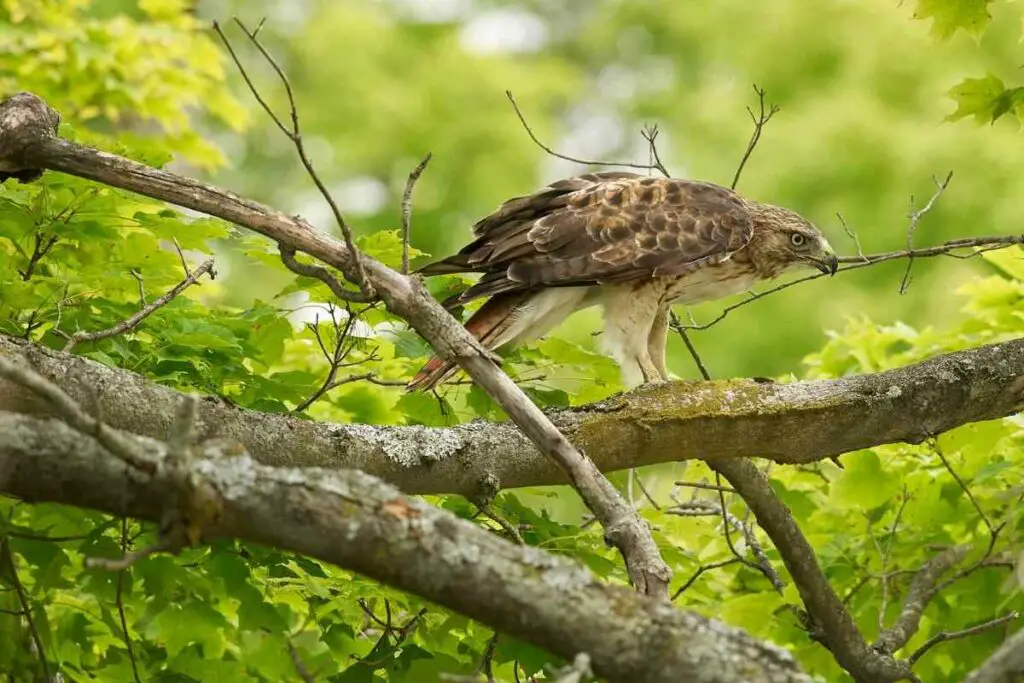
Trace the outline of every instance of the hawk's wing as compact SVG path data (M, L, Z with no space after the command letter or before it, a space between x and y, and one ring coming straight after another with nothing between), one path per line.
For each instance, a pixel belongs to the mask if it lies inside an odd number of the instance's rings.
M455 255L420 270L425 274L484 272L478 282L448 303L462 303L478 297L542 287L591 285L684 274L701 266L722 261L749 242L753 227L744 201L733 191L708 183L674 179L652 178L621 172L603 172L559 181L531 195L512 199L473 226L476 239Z

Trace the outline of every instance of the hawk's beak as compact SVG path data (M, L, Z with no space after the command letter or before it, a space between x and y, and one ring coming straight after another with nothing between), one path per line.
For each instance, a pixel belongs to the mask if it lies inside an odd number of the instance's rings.
M839 264L838 257L832 253L828 252L821 258L806 257L822 274L832 276L836 273Z
M822 273L827 273L832 277L837 271L839 263L838 258L835 254L831 254L823 261L821 269Z

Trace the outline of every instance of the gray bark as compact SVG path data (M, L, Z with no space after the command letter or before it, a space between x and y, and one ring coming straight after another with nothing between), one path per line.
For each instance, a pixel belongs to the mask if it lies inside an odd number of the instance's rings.
M711 462L727 458L766 457L781 463L806 463L862 448L903 441L914 442L970 422L999 418L1019 411L1024 403L1024 339L949 354L896 370L835 380L768 385L751 381L679 382L657 388L640 390L581 408L549 412L552 422L604 471L697 458ZM240 441L261 464L359 469L390 482L408 493L457 493L473 496L497 482L502 488L567 482L564 475L511 423L476 422L449 428L406 427L319 423L281 415L238 410L208 396L200 405L198 431L204 437L220 436ZM0 336L0 358L24 354L36 369L86 406L95 401L108 425L160 439L166 434L181 395L127 371L110 368L81 357L43 349ZM0 410L51 415L49 407L25 389L0 379Z
M786 651L756 640L738 630L621 587L603 584L573 560L507 541L475 525L417 499L406 497L394 488L360 471L260 466L233 441L214 439L196 446L188 466L190 486L203 492L203 540L230 536L322 559L416 594L571 660L580 652L588 654L596 673L613 681L636 683L793 683L810 681ZM78 433L59 420L0 412L0 492L30 501L53 501L157 522L179 505L178 488L165 463L167 445L152 439L122 434L140 455L155 463L152 476L107 453L94 439Z

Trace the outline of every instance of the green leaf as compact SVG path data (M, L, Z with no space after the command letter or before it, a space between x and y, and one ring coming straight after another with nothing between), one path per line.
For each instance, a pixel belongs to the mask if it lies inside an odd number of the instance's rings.
M918 0L914 17L921 20L932 19L931 32L940 39L946 39L950 37L958 30L963 30L976 37L981 35L991 19L988 6L992 0Z
M987 122L992 120L996 100L1006 89L1003 81L994 75L989 74L983 78L967 78L950 90L949 94L957 104L957 110L948 116L948 120L955 121L968 116L974 116L978 122Z
M867 511L883 505L892 504L897 498L901 489L899 482L890 474L883 470L879 456L872 449L845 456L843 461L845 468L842 473L831 485L830 500L837 505Z

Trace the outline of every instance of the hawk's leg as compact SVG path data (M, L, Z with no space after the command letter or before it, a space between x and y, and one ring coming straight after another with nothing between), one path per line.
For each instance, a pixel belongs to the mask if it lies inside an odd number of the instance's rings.
M649 342L654 324L660 309L657 293L650 290L632 285L611 287L603 294L604 322L603 345L620 366L625 386L634 387L641 384L658 383L665 381L662 372L663 358L657 363L651 356Z
M669 376L666 365L666 348L669 325L669 306L662 306L657 312L648 337L648 354L663 381L669 381Z

